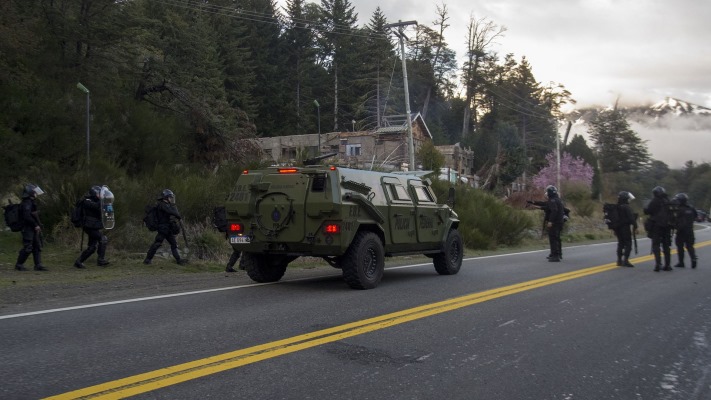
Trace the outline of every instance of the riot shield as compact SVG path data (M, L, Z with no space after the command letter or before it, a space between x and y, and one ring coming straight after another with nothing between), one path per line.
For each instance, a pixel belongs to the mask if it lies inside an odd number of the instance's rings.
M101 210L101 214L102 222L104 229L111 229L115 226L114 201L114 197L113 193L109 190L108 186L104 185L101 189L100 196Z

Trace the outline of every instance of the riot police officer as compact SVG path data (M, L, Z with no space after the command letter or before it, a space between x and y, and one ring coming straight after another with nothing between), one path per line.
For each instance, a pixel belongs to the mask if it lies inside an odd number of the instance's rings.
M691 268L696 268L697 264L697 259L694 247L695 237L694 235L693 224L697 217L697 211L688 201L688 196L684 193L679 193L674 198L678 205L676 215L676 234L675 241L679 263L674 266L680 268L685 268L684 260L685 246L688 251L691 262Z
M637 231L638 228L635 216L629 204L630 201L635 199L632 193L625 191L621 191L618 195L618 212L619 222L614 231L618 241L617 248L617 266L634 267L634 265L630 263L629 258L632 248L632 230Z
M41 237L41 223L39 217L39 211L36 202L36 197L45 193L36 185L32 184L28 184L23 188L22 199L20 206L20 212L23 223L23 227L21 232L23 247L19 252L15 267L19 271L26 271L24 264L31 253L33 257L35 271L48 271L42 264L41 259L42 244Z
M671 237L671 217L669 207L669 199L664 188L660 186L657 186L652 190L653 198L644 210L644 214L648 215L651 223L650 235L652 242L652 249L655 259L655 266L654 271L659 272L662 268L661 252L663 252L664 258L664 262L663 271L671 271L670 260L671 255L670 251Z
M187 263L187 260L181 258L178 251L176 235L181 232L177 221L181 220L182 218L175 204L175 194L169 189L165 189L157 199L157 221L158 225L157 232L154 242L149 249L143 262L148 265L152 263L152 259L164 240L168 241L171 247L172 254L178 264L183 265Z
M97 263L98 266L105 266L109 264L105 257L108 240L107 236L103 235L101 230L104 228L101 213L102 213L100 196L102 188L101 186L93 186L78 206L82 207L84 216L82 228L89 238L88 246L74 263L74 267L81 269L87 268L83 263L96 251L98 256Z
M557 188L550 184L546 189L546 193L548 200L547 207L548 211L547 220L547 225L551 256L547 260L551 262L560 262L562 255L561 230L562 232L565 216L564 209L564 205L559 197Z

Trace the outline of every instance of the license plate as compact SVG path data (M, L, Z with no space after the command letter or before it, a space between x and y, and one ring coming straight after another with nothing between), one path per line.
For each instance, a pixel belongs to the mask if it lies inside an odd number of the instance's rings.
M233 244L237 244L250 243L250 238L247 236L231 236L230 239L230 243Z

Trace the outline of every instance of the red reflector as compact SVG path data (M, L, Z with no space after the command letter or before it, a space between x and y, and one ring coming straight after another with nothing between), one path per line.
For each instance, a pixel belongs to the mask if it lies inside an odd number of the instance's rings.
M242 174L243 173L245 175L247 175L249 171L247 170L243 170Z
M277 170L281 174L290 174L297 173L298 171L298 169L294 168L282 168Z
M337 224L329 224L324 227L324 232L326 233L335 234L340 232L340 226Z
M331 166L330 169L331 171L335 171L336 169L336 167L335 166Z
M242 224L236 223L232 223L234 224L230 224L229 230L232 232L240 232L244 229L243 228Z

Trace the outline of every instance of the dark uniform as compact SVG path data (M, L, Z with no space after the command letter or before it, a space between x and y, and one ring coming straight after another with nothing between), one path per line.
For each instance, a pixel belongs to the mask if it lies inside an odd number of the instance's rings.
M44 193L40 188L33 184L29 184L24 187L20 209L21 217L23 221L23 227L21 232L23 247L19 252L15 267L19 271L26 271L24 264L31 253L34 263L34 270L39 271L48 271L42 264L41 259L42 244L41 239L41 225L39 217L39 212L35 201L36 196Z
M547 221L547 225L550 248L550 257L547 259L551 262L557 262L561 261L562 251L561 232L563 228L565 214L564 211L564 206L560 198L559 199L557 188L551 185L546 188L546 193L548 198L548 202L547 206L548 210Z
M634 267L634 265L630 263L629 259L632 249L632 231L638 229L636 218L628 202L635 197L629 192L623 191L618 194L618 213L619 221L618 226L613 230L618 240L617 249L617 266Z
M688 251L691 262L691 268L696 268L697 264L697 259L694 247L695 239L693 225L697 217L697 211L692 205L688 204L688 196L684 193L680 193L675 196L675 199L678 203L676 218L676 230L675 245L676 243L679 262L675 267L680 268L684 268L684 250L685 246Z
M74 267L82 269L87 267L82 263L98 250L97 266L105 266L109 264L105 257L108 240L106 236L102 234L103 225L101 215L101 202L99 197L101 192L101 186L93 186L80 204L84 211L83 230L87 235L89 239L87 248L81 254L79 258L74 262Z
M174 203L175 196L171 190L165 189L157 202L157 220L158 224L157 233L154 242L149 249L143 264L151 264L152 259L157 251L165 239L170 244L172 254L178 264L183 265L187 263L187 260L181 258L178 249L176 235L181 232L177 220L183 219Z
M655 259L655 266L654 271L659 271L662 267L661 251L664 257L664 265L663 270L668 271L672 270L670 265L671 259L670 247L671 243L671 223L670 225L671 216L669 210L669 199L663 187L657 185L652 192L654 197L644 210L644 213L649 216L651 224L650 235L652 242L652 249Z
M235 249L233 249L233 251L227 263L225 271L228 272L237 272L234 268L234 266L240 257L241 256L241 252Z

